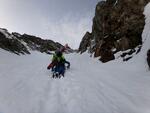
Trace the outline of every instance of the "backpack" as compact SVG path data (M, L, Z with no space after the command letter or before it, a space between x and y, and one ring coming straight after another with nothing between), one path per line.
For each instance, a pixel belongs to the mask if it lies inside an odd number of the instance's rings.
M65 59L63 55L59 56L57 54L53 54L52 62L53 61L57 62L61 62L65 61Z

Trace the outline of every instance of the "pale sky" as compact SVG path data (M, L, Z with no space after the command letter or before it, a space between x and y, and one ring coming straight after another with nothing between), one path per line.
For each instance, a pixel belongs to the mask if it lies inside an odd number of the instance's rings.
M32 35L38 36L45 39L50 39L62 43L60 44L64 44L68 43L72 48L78 48L80 42L86 31L90 31L91 33L92 25L92 20L94 16L95 12L95 8L96 4L101 0L0 0L0 28L5 28L9 30L7 31L13 32L17 32L22 34L25 33Z

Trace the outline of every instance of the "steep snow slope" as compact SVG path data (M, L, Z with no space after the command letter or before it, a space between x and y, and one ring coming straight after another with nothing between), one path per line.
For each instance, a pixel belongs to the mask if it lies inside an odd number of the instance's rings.
M0 113L150 113L150 87L150 80L149 71L140 70L142 69L131 63L123 63L118 61L114 61L106 64L101 64L96 59L94 60L87 54L82 55L74 54L67 55L66 57L71 63L71 68L66 71L65 78L57 79L53 79L48 75L52 75L50 71L46 70L46 66L47 66L50 60L50 56L34 52L32 55L23 56L19 56L0 50L0 57L1 55L0 65Z

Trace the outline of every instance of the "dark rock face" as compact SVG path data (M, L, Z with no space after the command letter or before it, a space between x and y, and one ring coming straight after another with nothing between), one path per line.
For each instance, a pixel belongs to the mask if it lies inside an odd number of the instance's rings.
M82 54L84 52L88 49L86 48L90 46L90 40L92 36L91 33L87 32L86 32L85 36L83 38L79 48L79 52L80 50Z
M102 1L97 4L95 12L95 16L93 19L92 36L89 38L84 37L80 45L80 51L86 50L84 49L90 47L91 43L91 40L94 40L95 44L92 48L90 48L93 53L94 51L94 56L96 57L101 56L102 60L102 54L105 53L106 55L111 53L113 57L110 59L105 60L107 61L111 61L109 60L114 59L114 53L118 52L119 51L124 51L129 49L134 50L134 48L140 45L142 45L142 37L141 35L143 31L145 23L145 21L143 13L145 5L150 1L150 0L105 0L107 1ZM86 39L90 42L86 42L89 44L85 44L85 38ZM111 51L114 50L116 51Z
M2 33L0 31L0 48L4 49L8 51L10 51L14 53L19 55L19 53L23 54L27 53L25 54L30 54L30 53L25 46L16 39L14 38L6 38L6 36Z
M22 54L30 54L30 50L34 51L38 51L44 53L51 54L50 51L54 51L58 49L63 47L62 45L58 43L51 40L45 40L38 37L25 34L21 35L18 33L14 33L10 34L6 29L0 29L0 48L1 48L14 53L19 55Z
M150 48L147 52L147 62L150 69Z
M100 61L102 61L104 63L111 60L114 60L115 58L112 52L113 51L108 50L110 49L106 49L103 51L101 51L101 56Z
M20 37L17 37L18 39L24 41L31 50L35 50L39 51L43 53L44 52L48 54L50 52L48 51L53 51L58 49L62 47L62 45L58 43L53 42L55 41L49 40L44 40L38 37L32 36L30 35L24 34Z

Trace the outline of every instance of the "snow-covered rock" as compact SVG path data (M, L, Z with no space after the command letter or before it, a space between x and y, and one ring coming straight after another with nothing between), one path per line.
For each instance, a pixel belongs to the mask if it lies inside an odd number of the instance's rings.
M7 29L1 28L0 27L0 32L7 38L12 39L12 37L10 33L9 33Z
M1 48L14 53L19 55L20 54L30 54L30 51L41 51L39 52L50 54L51 52L49 51L54 51L62 47L63 47L60 43L52 41L53 40L45 40L39 37L34 36L25 34L22 35L18 33L14 32L13 33L9 33L6 29L1 29L0 27L0 48Z

